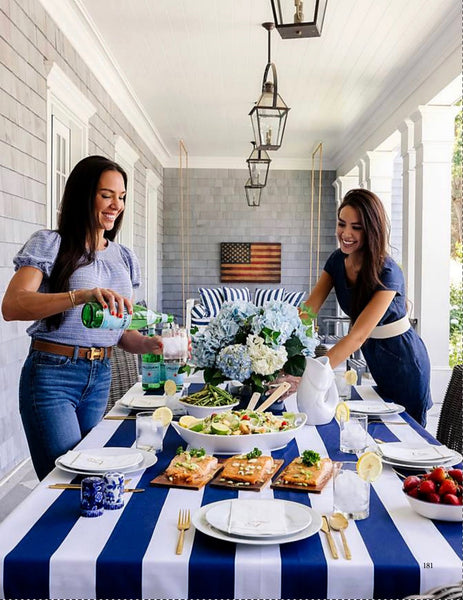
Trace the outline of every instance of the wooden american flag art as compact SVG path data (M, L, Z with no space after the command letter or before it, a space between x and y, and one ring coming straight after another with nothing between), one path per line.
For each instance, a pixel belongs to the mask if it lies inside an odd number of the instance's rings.
M279 283L281 279L281 243L227 243L221 243L221 282L256 282Z

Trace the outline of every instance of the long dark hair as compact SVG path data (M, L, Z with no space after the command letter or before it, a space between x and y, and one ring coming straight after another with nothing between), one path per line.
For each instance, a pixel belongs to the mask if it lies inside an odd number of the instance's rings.
M127 176L125 172L117 163L102 156L94 155L85 158L75 165L67 180L63 195L57 230L61 238L61 244L50 276L49 283L50 292L61 292L69 290L69 281L72 274L79 266L88 265L94 261L97 241L96 233L98 224L94 208L96 192L99 180L104 171L117 171L122 175L125 187L127 187ZM121 226L123 212L116 218L113 229L104 232L104 238L113 241ZM60 313L46 319L48 329L58 328L64 315Z
M338 218L344 206L350 206L358 212L358 218L364 233L363 258L362 265L353 289L351 311L351 318L353 323L365 307L377 286L381 284L380 276L382 271L385 259L388 253L390 226L383 204L376 194L366 189L355 189L348 191L338 209Z

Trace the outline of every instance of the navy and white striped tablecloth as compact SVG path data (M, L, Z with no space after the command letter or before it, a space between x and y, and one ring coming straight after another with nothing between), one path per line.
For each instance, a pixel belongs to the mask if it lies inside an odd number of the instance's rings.
M351 561L344 560L339 535L334 533L340 553L339 560L332 560L324 534L320 533L299 542L259 547L223 542L191 529L186 534L184 552L179 557L175 553L177 534L176 524L179 508L188 508L193 512L202 505L236 496L256 498L255 492L238 492L209 487L199 491L149 487L149 482L166 467L181 441L171 426L166 434L165 449L157 464L143 472L132 473L130 486L147 488L143 494L126 494L124 510L106 512L101 518L89 519L79 517L79 491L48 489L48 483L73 481L73 475L56 469L0 525L0 598L110 599L123 598L201 599L210 598L319 598L394 599L426 591L437 585L454 584L462 578L462 524L431 521L413 512L402 492L400 478L387 466L371 490L370 518L351 523L346 533L353 557ZM289 462L308 447L336 460L355 459L338 451L339 426L334 422L319 427L305 426L287 447L272 454ZM103 420L82 442L81 447L132 446L135 438L135 422ZM387 441L400 440L438 442L404 414L388 417L388 424L370 424L370 436ZM332 487L328 484L320 495L263 489L260 495L302 502L323 514L332 511ZM374 388L361 386L357 391L365 400L377 396ZM295 409L295 396L286 401L288 409ZM411 425L393 425L405 421Z

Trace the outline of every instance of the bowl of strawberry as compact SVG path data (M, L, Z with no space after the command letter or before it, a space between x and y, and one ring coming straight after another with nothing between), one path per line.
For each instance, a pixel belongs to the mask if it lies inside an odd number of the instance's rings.
M424 475L412 475L406 478L403 483L403 489L411 506L415 511L423 516L431 519L449 521L462 521L463 501L462 469L446 469L442 467L435 467L432 471Z

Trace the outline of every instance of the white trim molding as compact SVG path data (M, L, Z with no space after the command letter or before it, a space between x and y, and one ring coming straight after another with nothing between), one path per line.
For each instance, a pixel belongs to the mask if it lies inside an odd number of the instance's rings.
M71 111L78 118L87 125L91 117L97 112L96 108L90 101L56 63L53 63L47 78L47 86L55 97Z
M170 155L160 135L151 121L106 45L81 0L40 0L45 9L89 68L124 114L146 144L153 152L162 165L166 163Z

